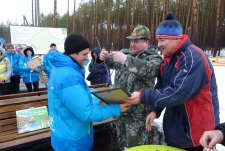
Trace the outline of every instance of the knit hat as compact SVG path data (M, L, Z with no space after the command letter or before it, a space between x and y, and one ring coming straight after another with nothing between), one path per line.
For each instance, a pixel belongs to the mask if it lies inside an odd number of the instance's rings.
M34 51L32 47L31 46L27 46L24 50L23 52L25 56L27 56L27 52L29 49L32 53L32 56L34 56Z
M51 43L50 46L50 47L55 46L57 45L55 43Z
M13 48L14 50L14 45L10 43L9 42L6 46L6 49Z
M167 13L165 20L162 21L159 25L156 31L156 38L167 39L178 39L176 38L180 39L183 38L183 31L182 27L180 23L176 18L173 13L169 12L170 13Z
M70 35L69 34L65 40L64 44L65 54L69 55L74 53L78 53L83 50L87 48L90 48L89 43L83 36L78 34L72 33Z
M129 40L138 39L146 39L150 40L151 39L151 35L149 30L146 26L142 25L137 25L134 29L131 35L125 38L131 39Z

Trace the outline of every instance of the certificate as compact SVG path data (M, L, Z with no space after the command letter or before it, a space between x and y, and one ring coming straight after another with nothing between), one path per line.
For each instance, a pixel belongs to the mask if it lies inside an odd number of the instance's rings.
M26 62L26 64L27 66L36 68L42 65L41 62L38 57L34 57L36 58L33 58L30 60Z
M129 97L130 95L127 91L122 88L105 88L107 89L97 91L95 92L91 92L93 95L97 97L101 100L107 104L121 104L125 103L125 99Z

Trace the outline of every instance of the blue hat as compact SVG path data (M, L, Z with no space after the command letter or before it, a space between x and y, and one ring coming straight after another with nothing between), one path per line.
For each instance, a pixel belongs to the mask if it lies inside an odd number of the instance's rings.
M156 31L156 38L167 39L175 39L179 38L179 39L183 38L183 31L182 27L180 23L176 18L173 13L169 12L170 13L167 13L165 20L162 21L159 25Z

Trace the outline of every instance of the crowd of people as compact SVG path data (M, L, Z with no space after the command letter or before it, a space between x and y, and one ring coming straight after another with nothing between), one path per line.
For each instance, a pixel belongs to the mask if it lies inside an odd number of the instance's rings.
M163 130L166 144L175 147L189 151L212 151L217 143L225 144L225 123L220 124L219 111L219 102L217 94L217 86L215 74L212 64L202 50L193 44L188 36L183 33L183 29L181 24L176 18L173 13L168 12L163 21L158 25L155 36L158 42L158 46L153 46L150 42L152 36L148 28L143 25L137 25L132 32L131 35L125 38L130 39L130 48L111 52L107 50L98 48L92 49L91 54L92 59L88 68L90 72L86 79L93 85L103 83L111 85L111 80L114 80L112 87L121 87L132 95L126 99L124 104L102 105L93 100L98 99L92 96L84 77L84 68L90 52L90 46L88 41L81 35L73 33L69 34L65 40L64 47L64 53L58 52L55 44L50 44L50 51L44 56L43 65L49 77L48 86L48 103L50 120L51 140L52 147L57 151L69 150L74 151L87 151L91 150L93 143L93 129L92 122L97 122L112 118L117 119L112 123L116 129L118 147L117 150L123 151L124 149L140 145L151 144L146 136L146 130L150 131L152 124L156 118L160 117L161 113L165 109L163 120ZM6 46L6 52L0 54L0 84L1 94L12 93L18 93L19 89L18 84L21 75L28 91L37 91L39 78L40 67L35 68L26 66L26 62L35 57L33 47L24 48L24 56L21 57L15 53L12 43ZM111 79L110 69L115 70L115 79ZM159 50L163 55L158 55Z
M5 50L3 46L0 52L0 95L6 95L19 93L20 89L20 82L21 78L22 78L28 92L37 91L39 90L40 73L42 69L42 65L37 67L27 65L26 63L31 60L37 57L34 53L33 47L29 46L25 47L23 51L23 55L19 54L15 49L14 45L10 43L9 43L5 45ZM48 53L44 56L43 63L43 68L45 72L49 75L50 73L51 64L49 64L48 59ZM56 44L52 43L50 46L50 51L52 50L56 50Z

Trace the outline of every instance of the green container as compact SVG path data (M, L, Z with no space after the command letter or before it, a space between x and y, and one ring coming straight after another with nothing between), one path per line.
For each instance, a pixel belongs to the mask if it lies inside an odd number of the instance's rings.
M143 146L138 146L127 149L124 151L185 151L185 150L173 147L162 145L141 145Z

